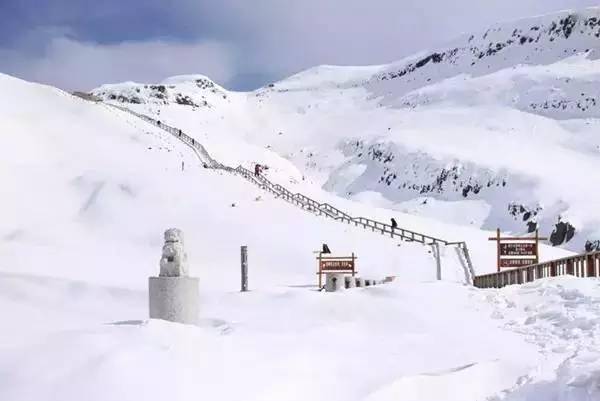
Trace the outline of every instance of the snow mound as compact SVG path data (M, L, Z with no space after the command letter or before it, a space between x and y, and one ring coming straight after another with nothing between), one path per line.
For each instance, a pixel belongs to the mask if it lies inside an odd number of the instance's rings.
M212 80L204 75L198 74L189 74L187 75L180 75L169 77L163 80L160 84L167 85L176 85L185 83L196 82L200 81L211 82L216 85Z
M464 395L461 401L477 401L511 385L515 379L533 368L537 355L534 347L512 333L496 328L493 320L484 318L463 286L443 283L430 283L416 286L401 284L353 290L345 294L324 294L297 287L255 291L243 294L229 292L211 296L203 300L201 324L195 327L156 321L129 321L55 333L38 342L12 350L0 349L0 398L17 401L44 399L51 401L80 399L84 395L89 401L160 400L167 398L179 401L194 400L201 396L221 400L253 399L302 400L396 400L398 394L389 390L403 383L411 383L410 388L417 389L422 380L420 400L446 397L446 390ZM470 391L463 381L483 380L488 387ZM469 330L455 330L456 327L469 327Z
M545 400L576 401L590 401L600 399L600 353L598 349L598 338L600 338L600 279L579 279L572 276L541 280L521 286L510 286L498 291L485 291L485 299L494 305L491 316L503 323L506 328L522 335L541 349L544 361L540 368L529 373L522 383L507 392L505 400L512 401L541 401Z

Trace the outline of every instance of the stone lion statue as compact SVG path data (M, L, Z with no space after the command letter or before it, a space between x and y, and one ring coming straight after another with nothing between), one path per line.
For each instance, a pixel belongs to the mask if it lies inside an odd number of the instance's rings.
M187 255L184 249L184 240L182 230L175 228L169 228L164 233L164 238L165 242L162 249L162 254L160 262L160 272L159 276L164 277L171 277L188 276Z

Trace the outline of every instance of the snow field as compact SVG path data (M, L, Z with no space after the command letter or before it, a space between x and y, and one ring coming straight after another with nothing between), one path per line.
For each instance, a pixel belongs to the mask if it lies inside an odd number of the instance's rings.
M0 151L0 180L3 184L0 254L0 400L16 401L59 400L210 400L527 401L598 401L600 396L598 280L563 277L495 290L478 290L464 284L465 272L452 248L443 249L443 282L435 281L435 263L429 247L395 241L373 233L311 215L234 176L203 169L192 152L174 138L126 113L71 97L61 91L0 75L0 119L3 133ZM374 83L369 77L396 69L422 56L393 65L361 68L318 67L253 93L230 93L201 75L174 77L153 88L133 83L104 86L105 96L146 97L152 101L130 106L182 129L202 143L216 159L230 165L268 164L269 179L352 214L387 221L394 216L402 227L446 239L468 241L477 273L494 270L495 248L486 230L501 225L522 234L522 221L505 214L508 201L545 206L538 219L547 232L559 214L577 226L582 235L571 246L580 246L597 224L593 191L585 191L597 168L594 108L584 111L570 103L561 111L544 110L543 103L572 99L579 91L594 92L597 66L593 51L562 61L566 41L561 38L528 65L516 64L527 53L518 47L491 69L494 59L486 59L468 75L452 65L436 71L433 62L406 81ZM174 225L184 230L192 275L201 278L201 320L197 328L147 319L147 276L157 274L163 230ZM507 192L496 187L466 200L446 187L445 193L416 196L374 184L380 176L407 171L420 183L435 179L434 170L455 165L476 179L508 178ZM325 241L335 254L357 253L359 274L366 279L397 275L395 283L337 293L317 293L315 252ZM384 166L351 150L355 139L394 153L396 162ZM249 246L250 293L239 294L239 245ZM564 250L543 246L542 261L566 255ZM499 27L489 35L501 41L512 31ZM596 44L587 35L572 47ZM523 21L516 26L525 31L532 21ZM533 20L545 25L553 16ZM485 35L475 44L486 47Z

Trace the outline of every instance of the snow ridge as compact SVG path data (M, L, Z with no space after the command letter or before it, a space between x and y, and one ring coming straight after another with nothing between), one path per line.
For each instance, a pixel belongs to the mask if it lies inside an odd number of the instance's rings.
M600 8L595 7L578 12L568 11L496 25L478 34L466 35L449 44L446 49L430 52L405 63L395 63L389 66L387 70L380 73L371 78L369 84L378 86L378 81L392 81L401 80L404 92L435 83L447 78L466 73L475 76L487 75L505 68L520 65L531 65L548 64L577 53L594 52L594 57L598 57L600 32Z

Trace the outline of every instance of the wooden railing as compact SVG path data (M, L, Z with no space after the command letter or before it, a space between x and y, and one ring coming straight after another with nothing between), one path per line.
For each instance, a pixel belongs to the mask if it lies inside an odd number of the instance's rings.
M240 165L235 168L224 165L212 158L203 145L180 130L143 114L137 113L127 108L111 104L108 105L133 115L168 132L192 148L206 168L217 169L240 175L249 181L280 198L285 200L310 212L341 222L358 226L376 232L406 241L415 242L430 245L456 246L461 252L469 272L467 279L470 283L474 276L473 265L465 242L453 242L398 227L394 228L390 225L363 217L353 217L331 205L327 203L320 203L300 193L293 193L279 184L275 184L262 175L257 175Z
M564 275L572 275L578 277L600 277L600 251L597 251L536 264L520 268L477 276L474 279L474 286L481 288L499 288L513 284L521 284L538 279L549 277L554 277Z

